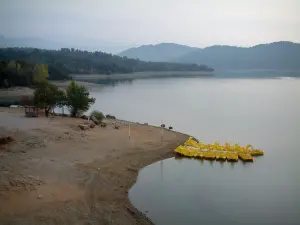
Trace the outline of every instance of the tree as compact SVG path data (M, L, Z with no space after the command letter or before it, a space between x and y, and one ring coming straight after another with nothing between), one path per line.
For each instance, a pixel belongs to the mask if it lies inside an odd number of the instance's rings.
M66 102L68 106L69 106L71 110L71 114L73 117L77 116L81 113L88 110L93 103L94 105L95 100L94 98L90 98L89 95L90 94L86 88L84 86L76 84L74 81L71 81L71 82L66 91Z
M33 80L35 83L42 82L46 80L48 76L48 66L44 64L36 64L34 68L33 75Z
M21 60L2 60L4 61L0 61L0 86L8 87L12 85L21 86L29 86L35 83L46 81L48 74L48 66L44 64L38 64L27 61Z
M43 81L43 82L38 83L34 93L34 101L36 106L45 109L45 114L48 118L50 110L56 106L64 104L65 100L65 95L64 91L60 90L56 85L52 84L47 81Z
M145 62L135 59L127 58L101 52L90 52L63 48L60 50L41 50L29 48L0 48L0 60L16 60L29 61L38 64L47 64L49 72L49 79L67 79L68 74L103 73L107 74L124 73L151 71L212 71L212 69L208 67L204 67L196 64L185 64L166 62ZM11 62L12 67L16 69L16 63Z

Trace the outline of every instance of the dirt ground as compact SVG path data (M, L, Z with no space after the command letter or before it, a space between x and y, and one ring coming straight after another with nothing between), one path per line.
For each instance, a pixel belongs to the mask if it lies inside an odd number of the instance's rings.
M8 144L0 146L0 224L123 224L152 224L147 218L133 207L128 199L128 191L135 182L140 169L156 161L173 156L173 149L187 139L187 135L165 130L164 135L164 141L162 142L160 129L146 125L131 124L131 139L128 138L128 124L117 120L120 127L119 131L113 128L114 121L107 121L108 125L106 128L97 127L83 132L76 126L84 121L80 119L63 117L43 118L25 118L21 109L0 108L0 136L11 135L16 140Z

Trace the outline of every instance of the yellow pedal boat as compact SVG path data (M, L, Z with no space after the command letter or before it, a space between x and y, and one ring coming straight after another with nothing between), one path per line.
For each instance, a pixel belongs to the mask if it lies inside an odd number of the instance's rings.
M229 161L233 161L234 162L238 161L238 154L236 153L227 153L227 160Z
M204 159L210 160L214 160L216 157L216 152L206 151L208 152L204 152Z
M238 152L238 157L242 160L244 161L253 162L253 156L249 154L239 153Z
M250 154L253 156L259 156L264 155L264 151L259 149L252 149L254 150L250 150Z

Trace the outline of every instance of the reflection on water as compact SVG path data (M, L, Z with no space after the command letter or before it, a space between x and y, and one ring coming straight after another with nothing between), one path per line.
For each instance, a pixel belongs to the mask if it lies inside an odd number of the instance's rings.
M238 162L234 163L213 161L198 160L176 157L155 163L141 170L136 183L129 193L129 197L135 207L146 213L155 224L173 224L177 225L192 224L284 224L299 224L300 218L299 210L300 208L300 191L299 174L280 164L276 167L270 166L275 163L268 160L268 157L258 157L254 163L248 163ZM280 149L274 149L274 154L281 156Z
M123 84L125 83L130 84L132 83L134 79L129 78L127 79L123 78L125 79L112 79L108 78L102 79L104 78L100 79L90 79L78 78L77 80L86 82L90 82L100 84L111 86L115 86L119 84Z

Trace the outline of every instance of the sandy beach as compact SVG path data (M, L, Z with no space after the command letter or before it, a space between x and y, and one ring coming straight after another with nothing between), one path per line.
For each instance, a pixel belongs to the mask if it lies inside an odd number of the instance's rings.
M187 135L165 130L164 135L164 142L161 141L161 129L152 126L136 124L131 124L131 139L128 138L128 123L119 121L107 121L107 128L96 127L85 131L79 129L78 125L85 120L67 117L37 118L25 118L23 109L0 108L0 137L8 135L14 138L14 142L4 145L0 145L0 164L1 168L0 181L0 224L126 224L152 224L147 218L133 207L128 199L128 191L135 182L140 169L156 161L173 156L173 149L187 139ZM114 122L120 124L120 129L114 129Z

